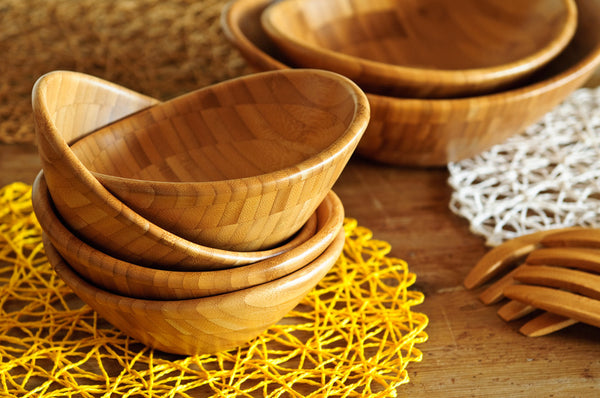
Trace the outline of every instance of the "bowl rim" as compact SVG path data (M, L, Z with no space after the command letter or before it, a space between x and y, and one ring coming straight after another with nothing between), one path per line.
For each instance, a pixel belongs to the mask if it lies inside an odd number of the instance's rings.
M556 74L529 83L525 85L499 92L468 97L450 98L407 98L382 95L367 92L372 111L377 111L376 105L380 103L392 104L392 106L402 106L409 103L419 106L430 104L446 106L450 103L466 103L483 100L489 106L498 102L517 101L541 94L563 85L596 68L600 63L600 36L596 45L596 47L574 64ZM248 61L253 63L258 68L267 70L293 68L277 57L264 51L248 37L236 22L236 13L247 10L250 5L265 8L274 0L230 0L223 9L221 21L225 35L238 49Z
M455 84L481 84L489 81L527 72L540 67L551 60L567 46L576 31L578 10L574 0L560 0L566 15L563 25L546 45L532 53L517 60L495 66L467 68L454 70L392 64L359 57L333 50L329 48L302 41L285 29L281 29L273 20L281 20L273 15L287 3L298 5L303 0L278 0L270 3L261 14L260 21L266 34L270 36L272 40L284 41L296 51L304 51L317 56L330 67L334 65L341 65L341 69L345 70L350 65L354 64L359 65L360 73L369 69L369 74L384 80L388 85L396 81L402 81L405 74L410 73L410 80L419 83L425 83L434 80L440 85Z
M173 186L177 189L177 196L198 196L205 192L213 192L210 187L227 187L233 191L233 186L243 186L249 191L254 191L260 186L262 193L279 189L282 179L288 183L304 180L326 168L344 154L351 150L354 145L358 143L370 120L370 105L365 93L358 85L348 78L337 73L325 70L305 68L294 68L265 71L237 77L189 92L168 101L180 101L191 96L201 95L206 92L213 89L226 90L230 87L249 81L261 80L284 72L283 75L318 75L334 82L340 87L344 86L353 100L354 109L352 118L345 127L343 134L337 137L331 144L296 164L269 172L246 177L209 181L167 181L132 178L103 173L88 169L92 175L104 183L109 183L111 187L136 193L151 193L157 196L169 196ZM93 131L78 139L74 144L90 135L103 129L109 124ZM142 110L138 113L149 112L153 108L166 102L162 102ZM325 157L324 153L330 153Z
M345 231L342 227L333 241L321 255L303 267L287 275L269 282L226 293L210 296L179 300L152 300L127 297L104 290L86 281L78 274L72 268L53 246L44 233L42 237L47 257L58 276L69 286L77 286L73 289L78 296L81 289L87 297L93 297L97 304L109 305L105 308L118 308L123 307L135 309L141 314L154 313L164 315L171 313L197 315L199 310L212 309L220 303L229 300L238 300L237 295L245 293L250 293L268 290L276 291L298 288L321 272L328 272L337 260L345 242ZM336 259L332 260L335 255Z
M246 287L267 282L286 275L296 270L317 258L331 243L343 225L344 217L344 210L342 202L334 192L330 191L311 219L314 224L314 232L302 243L279 255L243 266L216 270L197 271L173 270L151 268L122 260L95 248L78 237L66 227L54 211L49 193L41 171L34 182L32 189L32 200L35 214L42 229L53 246L66 261L63 251L76 250L76 255L84 258L86 268L92 272L102 272L108 260L113 273L116 266L121 268L117 276L136 279L136 284L151 286L158 280L164 282L156 289L188 290L188 286L195 291L206 291L206 293L195 293L193 294L214 295L224 293L233 289L237 289L235 281L243 278L252 280ZM303 227L311 231L309 222ZM78 266L69 265L77 270ZM249 279L244 275L252 275ZM300 256L301 260L294 263ZM155 298L161 298L158 293Z

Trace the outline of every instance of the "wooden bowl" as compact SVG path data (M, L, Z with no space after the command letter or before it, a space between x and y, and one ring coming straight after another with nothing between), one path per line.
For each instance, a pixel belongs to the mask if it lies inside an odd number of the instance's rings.
M350 80L332 72L315 70L281 70L242 77L201 89L144 110L100 129L73 143L71 149L77 157L108 190L139 214L161 227L191 241L215 248L238 251L253 251L277 246L291 237L305 223L325 197L341 173L365 130L369 119L369 105L365 94Z
M332 0L281 0L266 8L261 19L265 31L296 66L316 68L338 72L357 82L365 91L382 95L423 98L445 98L486 93L505 88L519 81L547 63L563 50L574 34L577 22L577 9L573 0L401 0L376 0L364 1Z
M172 300L196 298L230 292L271 281L298 270L320 256L332 242L342 227L344 216L343 204L332 190L313 215L295 238L302 240L298 246L278 256L248 265L227 269L201 272L157 270L122 261L96 249L82 241L65 227L59 217L55 214L43 175L40 172L33 185L32 199L35 213L43 231L53 246L78 274L87 281L103 289L128 297L147 299Z
M300 242L294 241L267 250L243 252L223 250L196 244L157 226L126 206L101 184L71 151L69 143L105 125L157 104L158 101L97 78L76 72L56 71L41 77L36 83L33 90L33 112L38 148L46 181L54 204L63 221L78 237L102 251L120 259L140 265L164 269L198 270L221 269L263 260L285 252Z
M443 166L450 162L472 157L524 129L535 122L583 84L600 64L600 32L597 28L600 23L600 4L591 0L577 0L578 14L578 26L572 41L555 59L533 75L521 87L495 94L461 99L411 99L367 94L371 107L371 117L369 125L358 146L357 153L370 159L394 165L425 166ZM260 15L271 0L234 0L224 8L221 21L225 34L251 65L260 70L289 68L290 63L263 31L260 24Z
M305 296L326 274L340 256L345 240L344 230L342 228L333 242L319 257L304 267L284 277L259 285L225 294L186 300L147 300L131 298L111 293L90 284L73 271L44 234L44 243L47 256L59 277L86 303L102 317L124 333L153 348L170 353L186 355L205 354L232 349L249 341L277 322L298 304Z

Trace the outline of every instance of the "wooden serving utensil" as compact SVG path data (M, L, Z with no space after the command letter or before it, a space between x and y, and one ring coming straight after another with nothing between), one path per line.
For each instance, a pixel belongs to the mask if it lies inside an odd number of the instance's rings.
M468 289L472 289L481 285L503 272L522 259L540 246L540 241L546 236L561 231L559 230L545 230L521 236L507 241L502 244L495 247L487 253L480 260L465 278L463 284Z
M470 289L480 286L495 277L505 273L481 293L479 298L486 304L496 303L505 298L512 299L498 309L498 315L506 321L514 321L539 310L547 311L529 321L521 327L520 332L528 336L541 336L581 322L600 327L600 230L590 228L574 227L540 232L522 236L506 242L491 250L478 262L465 279L464 286Z

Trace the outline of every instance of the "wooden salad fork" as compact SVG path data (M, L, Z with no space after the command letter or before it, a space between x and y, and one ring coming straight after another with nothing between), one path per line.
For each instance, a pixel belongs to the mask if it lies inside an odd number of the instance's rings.
M464 286L468 289L473 289L495 279L478 297L486 305L495 304L508 297L509 301L498 309L498 315L507 322L520 319L538 310L546 311L527 322L520 328L520 332L528 336L541 336L581 322L600 327L600 229L573 227L538 232L516 238L499 245L485 254L464 279Z

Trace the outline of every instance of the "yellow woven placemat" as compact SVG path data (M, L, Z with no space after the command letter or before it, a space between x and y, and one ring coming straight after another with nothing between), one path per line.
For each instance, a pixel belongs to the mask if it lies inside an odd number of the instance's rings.
M271 397L396 396L398 387L409 381L407 366L422 359L422 352L415 346L426 341L428 317L411 309L425 300L423 294L410 289L416 278L404 261L389 256L390 244L372 238L372 234L352 219L345 219L346 241L343 254L329 273L307 297L280 322L243 347L218 354L184 357L167 354L147 348L119 332L78 299L54 273L44 254L40 228L31 207L31 186L15 182L0 189L0 395L27 397L245 397L260 396Z
M0 64L0 142L31 142L34 138L31 116L31 89L37 78L43 74L56 69L74 70L97 76L162 100L220 81L250 72L239 53L229 43L221 31L219 19L224 0L3 0L0 3L0 53L2 57Z

